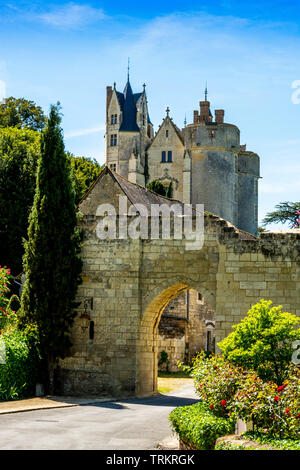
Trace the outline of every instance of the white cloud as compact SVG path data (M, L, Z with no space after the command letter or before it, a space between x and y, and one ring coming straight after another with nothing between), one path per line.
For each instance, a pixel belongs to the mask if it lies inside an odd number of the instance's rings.
M77 137L92 134L105 131L105 127L106 126L102 125L97 127L86 129L76 130L67 132L64 137L67 139L75 137Z
M50 11L46 13L42 13L36 16L46 23L52 26L57 27L68 28L77 27L88 24L93 23L106 17L102 9L94 8L88 5L78 5L74 3L68 3Z
M6 83L4 81L0 80L0 103L6 96Z

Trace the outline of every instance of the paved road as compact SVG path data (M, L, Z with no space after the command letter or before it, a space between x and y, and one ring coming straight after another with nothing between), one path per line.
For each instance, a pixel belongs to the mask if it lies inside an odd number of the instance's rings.
M140 399L127 399L116 402L108 402L61 409L40 410L10 414L0 416L0 449L32 449L36 450L43 449L68 449L125 450L142 450L155 449L159 442L171 435L171 431L168 419L168 415L174 407L192 404L197 400L191 383L168 394L159 396Z

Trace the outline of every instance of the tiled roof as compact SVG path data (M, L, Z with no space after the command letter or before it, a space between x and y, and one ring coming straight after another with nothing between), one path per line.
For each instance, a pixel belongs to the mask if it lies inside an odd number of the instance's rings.
M159 195L152 191L144 187L129 181L110 169L106 166L97 179L90 188L80 203L84 201L92 191L95 186L107 172L118 184L131 203L133 205L138 204L142 204L147 208L149 215L151 212L151 204L166 204L170 206L174 204L184 205L182 202ZM229 222L215 215L216 214L205 213L205 216L224 227L226 227L225 230L234 232L238 234L238 238L244 240L258 240L255 236L239 229ZM196 213L195 209L193 212Z

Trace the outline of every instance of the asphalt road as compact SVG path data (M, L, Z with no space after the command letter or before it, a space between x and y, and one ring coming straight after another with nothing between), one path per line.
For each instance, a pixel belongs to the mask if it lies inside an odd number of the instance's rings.
M87 449L100 450L142 450L155 449L160 442L172 434L168 418L169 413L177 406L183 406L191 404L197 401L191 383L179 389L164 395L140 399L135 398L122 400L116 402L96 403L76 407L33 411L2 415L0 417L0 450L35 450L70 449L83 450Z

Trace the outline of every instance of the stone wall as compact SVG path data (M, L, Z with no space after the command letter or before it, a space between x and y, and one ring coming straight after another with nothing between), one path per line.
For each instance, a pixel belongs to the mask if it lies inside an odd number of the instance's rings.
M172 198L182 201L183 197L183 164L184 146L182 141L179 137L169 117L167 117L163 122L158 131L155 137L155 139L147 150L148 160L148 169L149 177L148 182L155 180L160 180L164 185L168 186L171 181L173 191ZM172 163L162 162L162 151L166 151L166 160L168 156L168 151L172 151Z
M250 307L262 298L272 299L275 304L281 304L286 311L300 315L300 233L274 234L265 232L260 240L240 232L225 221L210 215L205 215L205 242L202 250L186 250L185 240L138 240L99 240L96 234L97 221L96 210L99 202L118 200L121 189L107 172L87 196L80 206L82 217L80 225L83 233L82 259L83 263L83 283L79 286L77 300L81 304L72 330L73 346L69 356L60 362L59 378L61 385L60 393L78 394L149 395L157 390L158 326L162 313L171 300L189 289L194 289L204 296L216 316L216 343L232 332L232 325L238 323L247 313ZM93 309L89 312L94 323L95 333L94 339L90 339L88 330L82 330L80 326L80 315L83 311L83 299L93 297Z

